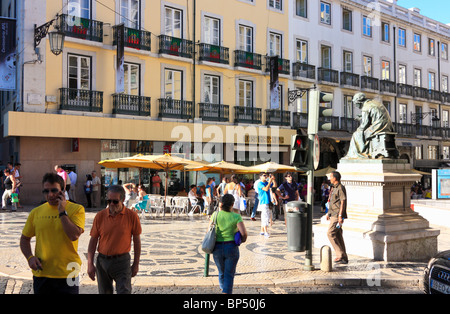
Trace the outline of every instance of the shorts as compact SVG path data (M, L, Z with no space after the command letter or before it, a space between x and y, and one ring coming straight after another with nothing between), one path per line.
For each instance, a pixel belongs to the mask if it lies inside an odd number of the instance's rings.
M262 227L269 226L270 224L270 211L269 204L261 204L259 205L258 206L258 211L262 212L261 213L261 225Z

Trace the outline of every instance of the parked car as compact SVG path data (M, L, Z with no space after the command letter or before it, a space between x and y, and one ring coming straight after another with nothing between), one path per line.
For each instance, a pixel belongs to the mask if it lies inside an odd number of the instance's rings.
M439 253L430 260L427 266L424 271L424 277L423 284L424 292L428 294L450 294L450 249Z

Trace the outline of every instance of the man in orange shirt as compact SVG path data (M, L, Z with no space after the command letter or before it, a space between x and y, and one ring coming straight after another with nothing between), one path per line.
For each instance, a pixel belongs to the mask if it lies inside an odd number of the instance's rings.
M139 267L139 263L141 251L141 244L140 235L142 231L140 221L138 215L133 211L125 207L124 203L125 197L125 189L121 186L116 185L109 187L107 194L107 208L101 211L95 216L90 235L91 237L88 248L88 275L94 281L97 274L99 294L113 294L113 281L116 281L116 289L118 294L131 294L131 278L137 275ZM130 268L131 258L130 254L131 246L131 241L133 241L134 247L134 259ZM94 267L94 256L97 248L98 254L96 264Z

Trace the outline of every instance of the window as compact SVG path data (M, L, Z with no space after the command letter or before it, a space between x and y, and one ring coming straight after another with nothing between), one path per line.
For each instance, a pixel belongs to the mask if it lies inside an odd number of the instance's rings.
M125 85L124 93L130 95L136 95L136 96L140 95L140 77L139 73L140 71L140 67L138 64L128 63L124 63L124 87Z
M165 10L165 35L178 38L183 38L183 32L182 25L183 27L182 15L182 11L174 8L166 7Z
M282 36L279 34L274 33L270 32L269 35L269 56L277 56L282 57Z
M243 25L239 25L239 50L241 50L249 52L253 52L253 29L250 27Z
M384 80L390 80L390 62L388 61L382 60L381 65L381 79Z
M429 72L428 75L428 80L429 86L427 87L431 90L435 90L436 85L435 84L435 73L431 72Z
M325 46L321 46L321 61L322 67L327 69L331 69L331 47Z
M296 15L302 17L307 18L307 0L296 0Z
M203 101L206 103L219 104L220 102L220 77L218 76L210 75L206 75L204 76L203 97Z
M370 18L366 16L363 16L363 35L370 37L372 37L372 22Z
M89 0L69 0L68 5L67 13L70 15L82 18L89 19L91 18L91 1Z
M346 51L344 51L343 54L343 58L344 72L351 73L353 73L353 56L352 52Z
M443 75L442 78L442 92L448 93L449 89L449 77L445 75Z
M428 159L434 160L439 159L438 156L438 146L434 145L428 145Z
M442 113L442 127L447 128L449 127L449 111L447 110L443 110Z
M68 54L68 87L72 89L76 89L91 90L91 58L86 56L74 55Z
M418 159L423 159L422 149L422 145L417 145L419 146L415 146L415 158Z
M413 47L414 51L419 52L421 52L421 35L419 34L414 34L414 38Z
M383 104L387 110L390 115L391 112L391 102L387 101L383 101Z
M435 56L435 40L431 38L429 38L428 41L429 45L428 43L428 50L429 50L428 52L430 56Z
M167 99L172 99L181 100L182 98L182 71L169 69L165 69L165 80L164 85L165 89L164 92L164 97Z
M444 43L441 43L441 58L444 60L448 60L448 44Z
M399 28L398 33L398 45L404 47L406 47L406 30L401 28Z
M120 3L120 23L124 23L125 26L130 28L139 29L140 20L140 9L139 7L140 5L138 0L121 0Z
M399 104L399 123L407 123L407 105L405 104Z
M329 3L321 2L320 5L320 19L321 23L331 25L331 6Z
M352 118L353 116L353 109L352 96L344 95L344 117L347 118Z
M301 40L297 40L296 50L297 54L297 61L300 62L304 63L308 63L308 57L307 53L308 49L308 42L306 41Z
M372 57L367 56L363 56L364 75L370 77L372 77Z
M442 147L443 151L442 154L442 158L445 160L449 160L450 158L450 147L448 146L444 146Z
M204 43L213 45L220 46L220 20L212 17L205 16L204 21L203 29L204 35Z
M407 79L406 78L406 66L404 65L399 65L399 83L402 84L406 84Z
M251 81L243 80L239 80L239 106L248 107L253 107L253 82Z
M282 10L282 0L269 0L269 7L272 8L279 10Z
M347 9L343 9L343 29L348 31L352 31L352 11L351 11Z
M421 87L421 70L419 69L414 69L414 86Z
M389 43L390 41L390 27L388 23L383 22L382 25L382 41L385 42Z

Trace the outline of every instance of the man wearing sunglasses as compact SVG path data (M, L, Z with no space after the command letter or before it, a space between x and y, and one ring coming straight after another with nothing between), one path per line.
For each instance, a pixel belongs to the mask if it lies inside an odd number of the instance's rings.
M101 211L95 216L90 235L91 237L88 248L88 275L93 281L97 275L98 289L100 294L113 294L113 280L116 284L116 290L118 294L131 294L132 289L131 284L131 278L135 276L139 269L139 263L141 251L141 244L140 235L142 231L140 221L137 213L124 206L125 194L125 190L122 186L114 185L109 187L107 194L107 208ZM130 256L131 246L131 241L133 241L134 247L134 259L132 265ZM96 249L99 252L95 266L94 263L94 257Z
M46 173L43 178L43 194L47 202L31 211L24 227L20 241L20 247L33 273L33 286L35 294L65 293L74 294L79 294L79 281L78 274L81 268L81 260L78 254L78 239L84 231L85 217L84 206L66 201L64 191L64 180L55 173ZM36 237L35 254L31 251L31 237Z

